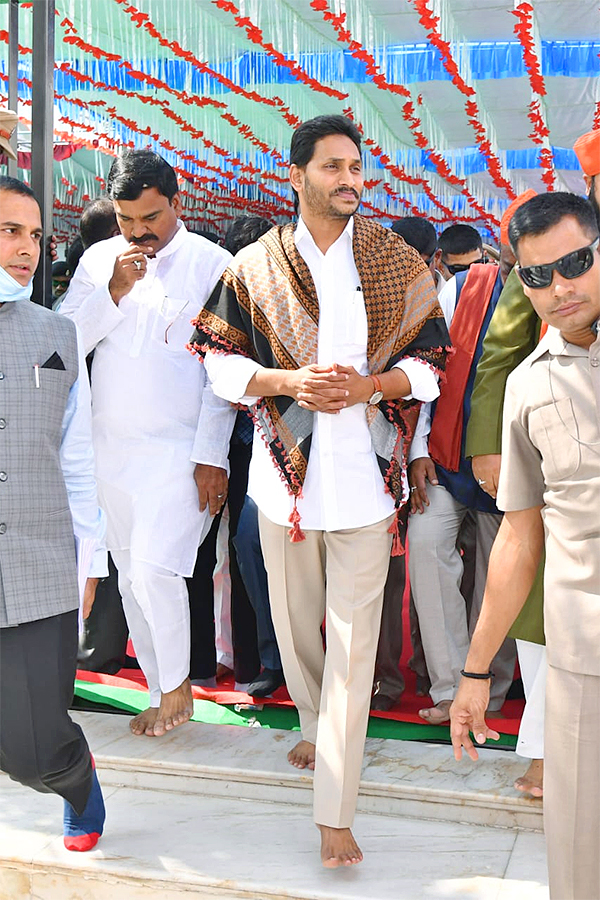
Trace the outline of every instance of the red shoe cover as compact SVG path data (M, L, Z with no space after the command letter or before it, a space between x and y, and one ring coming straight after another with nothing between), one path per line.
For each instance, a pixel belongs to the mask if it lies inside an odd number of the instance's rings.
M64 836L64 845L66 849L70 851L85 852L95 848L100 836L96 831L95 833L75 836Z

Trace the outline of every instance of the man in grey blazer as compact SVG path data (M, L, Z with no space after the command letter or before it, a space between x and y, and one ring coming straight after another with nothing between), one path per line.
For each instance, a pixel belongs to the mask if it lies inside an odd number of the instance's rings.
M107 574L104 544L105 520L98 508L91 445L91 415L86 366L75 326L68 320L30 301L32 280L39 259L42 232L39 207L30 189L18 180L0 176L0 767L14 780L40 791L64 797L64 843L68 850L88 850L95 845L104 827L104 805L89 748L81 730L68 715L76 667L79 597L77 559L88 576L83 593L83 616L91 610L98 578Z

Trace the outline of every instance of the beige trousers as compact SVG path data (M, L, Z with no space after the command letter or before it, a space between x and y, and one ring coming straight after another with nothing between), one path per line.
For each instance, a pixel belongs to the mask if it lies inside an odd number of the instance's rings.
M390 557L392 536L388 532L392 517L370 526L333 532L307 531L305 541L290 543L287 527L276 525L259 512L261 543L267 571L272 615L288 690L298 710L303 738L317 745L314 779L314 819L317 824L340 828L352 826L357 799L367 725L384 590ZM325 618L327 650L324 653L321 627Z
M544 792L544 824L546 836L551 900L598 900L600 896L600 677L578 674L548 666L546 701Z

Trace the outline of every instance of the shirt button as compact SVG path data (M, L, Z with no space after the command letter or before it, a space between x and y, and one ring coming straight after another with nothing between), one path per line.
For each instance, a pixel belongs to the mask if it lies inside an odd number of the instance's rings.
M0 482L6 482L8 477L6 472L0 472Z
M0 372L0 380L3 380L5 376L3 372Z
M7 525L4 523L0 523L0 534L5 534L7 530Z
M6 421L4 418L0 418L0 429L4 429L6 426Z
M590 359L590 363L592 367L598 367L600 363L600 360L597 358L595 357Z

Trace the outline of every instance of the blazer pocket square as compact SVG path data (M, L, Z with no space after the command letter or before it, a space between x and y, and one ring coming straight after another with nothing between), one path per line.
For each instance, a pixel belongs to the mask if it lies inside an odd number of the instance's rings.
M61 370L65 371L65 366L61 358L57 352L55 352L42 364L41 368L50 369Z

